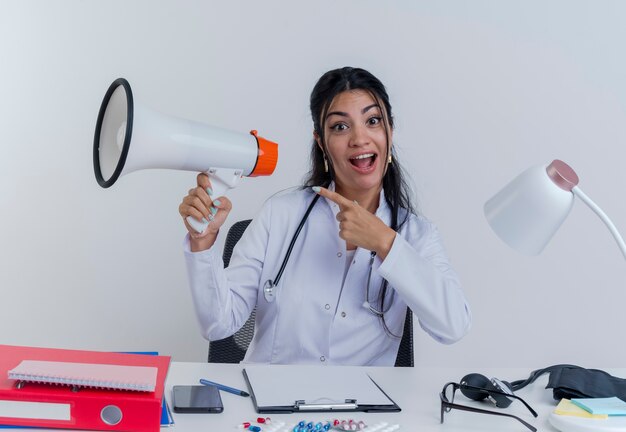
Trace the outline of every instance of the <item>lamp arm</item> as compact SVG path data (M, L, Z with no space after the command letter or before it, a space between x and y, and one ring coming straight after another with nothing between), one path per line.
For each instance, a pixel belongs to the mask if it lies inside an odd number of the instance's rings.
M578 186L574 186L571 190L574 194L576 196L579 198L599 216L614 237L621 251L626 259L626 244L615 226L612 222L599 206L592 201Z

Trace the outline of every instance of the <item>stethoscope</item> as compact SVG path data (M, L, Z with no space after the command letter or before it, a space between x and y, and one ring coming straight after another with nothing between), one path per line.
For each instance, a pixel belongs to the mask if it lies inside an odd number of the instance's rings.
M389 311L393 302L395 294L395 290L391 289L390 302L385 310L379 310L373 307L369 301L369 296L371 276L373 264L376 255L376 251L370 251L370 257L369 268L367 281L366 292L366 298L362 306L367 309L375 315L381 318ZM381 285L382 288L382 282Z
M298 237L313 208L321 196L317 194L309 205L296 230L291 240L287 251L276 276L273 281L269 278L265 283L263 289L264 297L267 302L272 303L275 299L275 292L278 284L291 255L293 248ZM370 258L365 300L363 306L376 316L381 317L390 310L395 294L395 290L391 290L391 295L389 304L385 310L377 310L369 301L370 285L373 263L377 252L371 251Z
M280 268L276 276L273 281L270 279L266 281L263 288L265 301L272 303L275 299L275 290L281 278L290 256L295 243L312 209L319 199L321 195L316 194L306 211L299 224L292 238Z

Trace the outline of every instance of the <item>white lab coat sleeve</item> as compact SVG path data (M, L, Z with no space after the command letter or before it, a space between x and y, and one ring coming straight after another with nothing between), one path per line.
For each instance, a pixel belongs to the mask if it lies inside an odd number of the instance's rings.
M207 250L199 252L191 252L187 234L183 246L188 277L195 311L203 337L211 341L222 339L232 335L243 326L256 304L267 241L270 207L267 203L258 216L254 218L235 247L229 267L224 269L221 251L214 246Z
M445 344L450 344L459 340L469 331L471 324L471 312L454 269L450 265L438 231L432 223L421 220L419 231L409 226L407 238L397 233L391 250L378 269L379 274L387 280L412 310L424 330L436 340Z

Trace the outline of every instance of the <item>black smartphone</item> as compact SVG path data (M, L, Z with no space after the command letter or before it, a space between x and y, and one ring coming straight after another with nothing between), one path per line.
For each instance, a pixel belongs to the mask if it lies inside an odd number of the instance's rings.
M219 413L223 412L223 405L218 387L201 385L197 386L193 385L174 385L172 393L173 410L178 413Z

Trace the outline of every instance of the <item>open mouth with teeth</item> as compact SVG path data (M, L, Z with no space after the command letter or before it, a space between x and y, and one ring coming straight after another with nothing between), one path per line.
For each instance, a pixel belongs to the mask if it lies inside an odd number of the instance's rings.
M377 155L373 153L367 153L361 154L350 158L349 160L353 167L360 171L367 172L371 170L374 166L377 158Z

